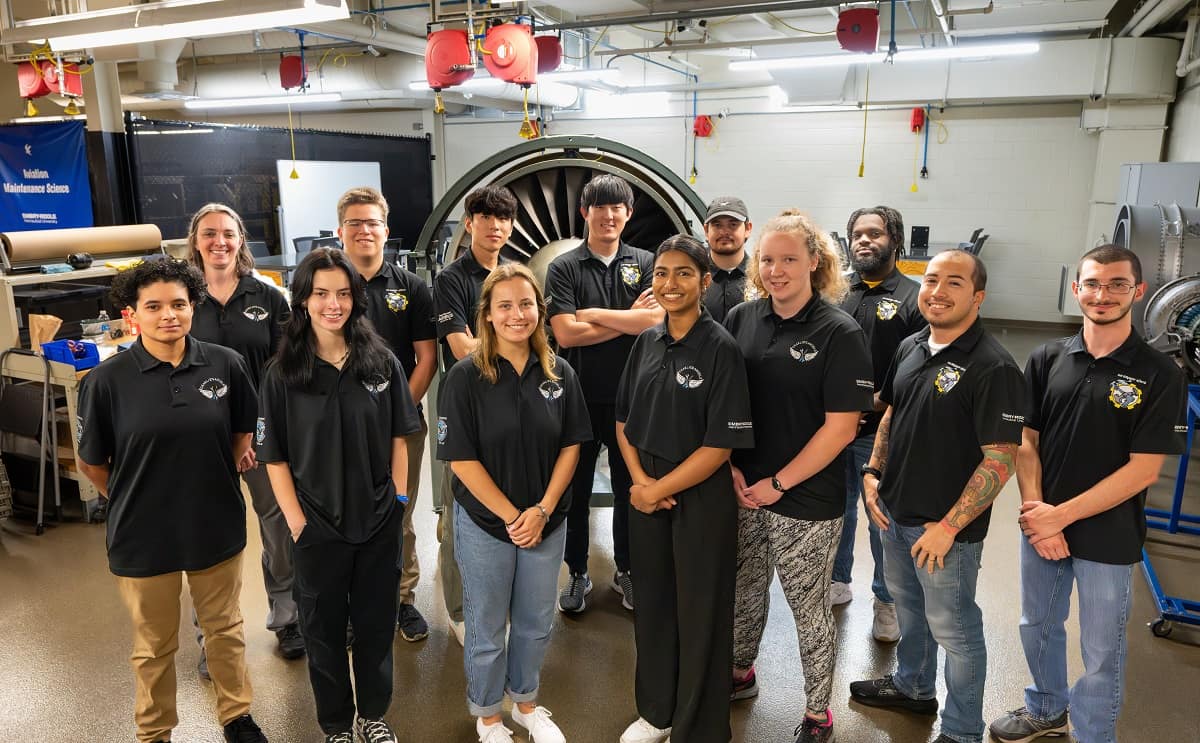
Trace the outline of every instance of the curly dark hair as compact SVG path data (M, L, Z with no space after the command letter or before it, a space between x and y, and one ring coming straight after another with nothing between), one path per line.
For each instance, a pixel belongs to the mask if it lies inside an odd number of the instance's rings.
M475 190L468 194L464 202L464 206L468 219L475 215L480 215L496 217L504 219L515 219L518 208L518 203L512 192L506 187L492 184Z
M852 240L854 225L859 218L865 215L873 215L878 216L883 220L888 236L890 245L894 251L897 258L905 256L905 244L904 225L902 216L898 210L887 206L879 205L879 206L856 209L851 215L847 223L846 235L848 240Z
M174 282L180 284L186 288L190 302L197 305L207 297L204 277L200 270L188 262L167 258L146 261L134 267L118 273L112 284L110 295L117 308L136 308L140 292L143 287L158 282Z

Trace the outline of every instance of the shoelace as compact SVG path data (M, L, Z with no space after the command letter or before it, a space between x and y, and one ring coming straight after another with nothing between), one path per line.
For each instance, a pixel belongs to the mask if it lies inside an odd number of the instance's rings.
M503 724L496 724L498 725L488 727L488 733L481 743L501 743L504 741L512 741L512 731L503 726Z
M353 733L339 733L327 738L327 743L354 743Z
M366 739L368 743L388 743L396 740L388 725L383 720L366 720L364 719L361 724L361 733Z
M573 574L570 579L569 590L569 594L582 593L583 589L586 584L584 575L575 575Z

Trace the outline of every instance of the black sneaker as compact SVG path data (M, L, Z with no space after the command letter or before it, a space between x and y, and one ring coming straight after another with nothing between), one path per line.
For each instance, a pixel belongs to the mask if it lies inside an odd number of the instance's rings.
M226 743L268 743L268 740L250 715L246 714L239 717L224 726L224 736Z
M570 613L580 613L587 607L585 597L592 590L593 585L587 573L571 573L566 586L560 594L558 604L560 611Z
M1053 738L1065 737L1069 734L1068 713L1065 709L1059 716L1051 720L1045 720L1034 717L1025 706L1008 712L991 723L989 730L993 738L1008 743L1026 743L1042 737Z
M631 611L634 609L633 600L633 583L630 571L617 571L614 575L611 586L622 598L622 606L626 609Z
M397 626L402 637L409 642L415 642L426 638L428 634L428 624L416 607L410 604L401 604L398 609L397 618Z
M298 624L292 623L276 631L278 651L283 658L290 660L298 659L304 656L306 652L305 642L301 634Z
M834 739L832 712L826 709L827 721L822 723L805 716L802 722L794 731L795 738L793 743L831 743Z
M382 719L369 720L357 715L354 728L361 740L365 743L397 743L397 739L388 724Z
M756 680L756 674L753 665L746 676L739 681L735 676L732 681L732 689L730 697L731 701L741 700L756 697L759 692Z
M914 699L903 694L895 687L892 674L882 678L853 682L849 684L852 700L868 706L891 708L897 708L921 714L936 714L938 707L938 699Z
M355 743L355 737L353 731L346 731L337 733L329 734L325 736L325 743Z

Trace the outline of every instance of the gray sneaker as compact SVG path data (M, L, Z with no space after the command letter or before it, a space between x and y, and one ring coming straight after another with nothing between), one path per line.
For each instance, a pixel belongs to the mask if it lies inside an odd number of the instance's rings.
M1065 709L1059 716L1051 720L1046 720L1035 718L1025 706L1008 712L991 723L989 731L994 739L1008 743L1026 743L1043 737L1052 738L1061 738L1068 736L1068 713Z
M200 678L206 681L211 681L211 678L208 667L206 652L203 646L200 649L200 655L197 667L197 671Z
M614 575L613 580L611 585L614 591L621 595L622 599L622 606L626 609L631 611L634 609L633 600L634 595L633 590L633 583L630 571L617 571Z
M587 574L571 573L566 586L560 594L558 604L560 611L570 613L581 613L586 607L586 595L591 592L593 585Z

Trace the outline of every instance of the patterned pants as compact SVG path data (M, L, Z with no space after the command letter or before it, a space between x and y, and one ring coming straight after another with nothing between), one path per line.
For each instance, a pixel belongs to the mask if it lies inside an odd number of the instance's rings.
M829 601L830 578L842 527L842 518L824 521L806 521L779 515L766 510L739 509L739 522L733 656L735 669L749 669L755 662L768 615L770 585L773 574L778 570L781 584L794 616L804 677L807 711L816 714L823 713L829 705L832 690L836 643L835 626Z

